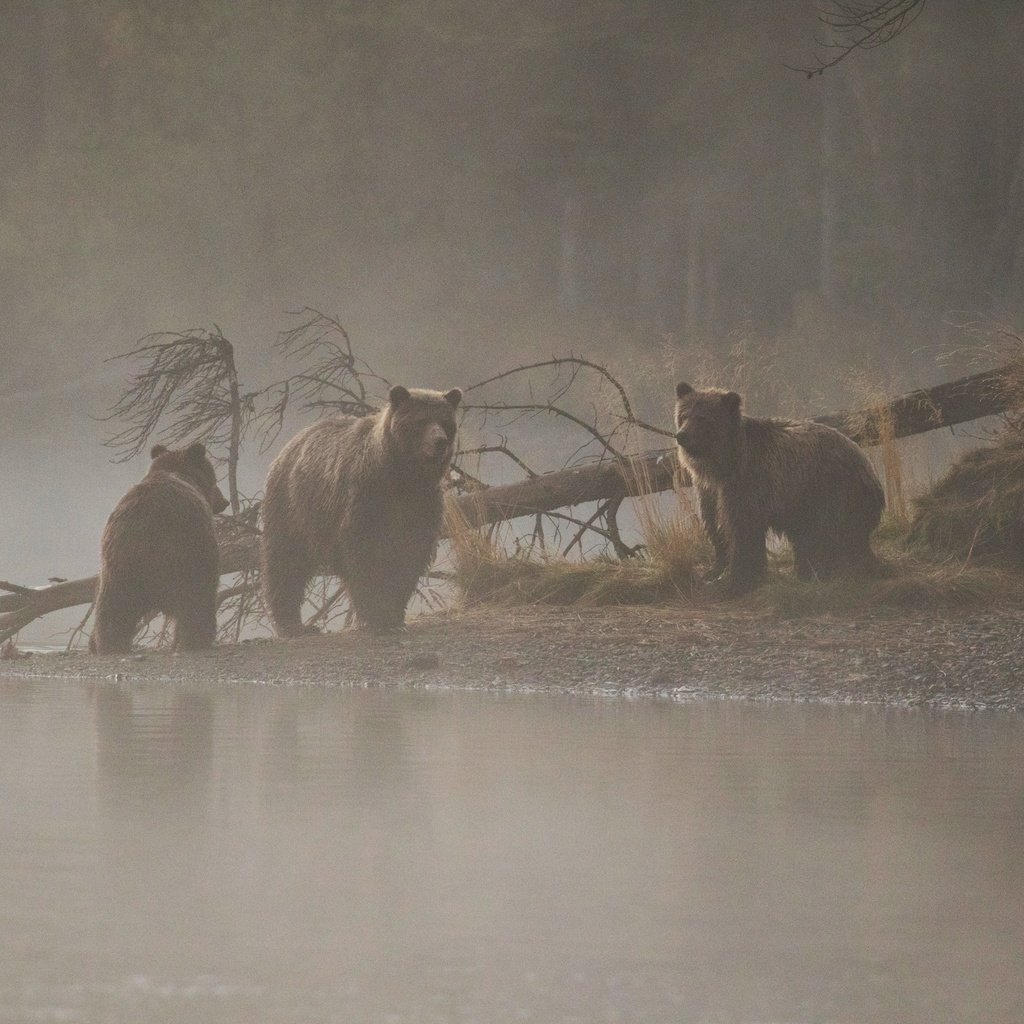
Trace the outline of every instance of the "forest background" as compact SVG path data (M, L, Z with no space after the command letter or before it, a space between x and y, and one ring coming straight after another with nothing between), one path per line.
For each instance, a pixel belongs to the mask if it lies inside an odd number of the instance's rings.
M752 412L810 414L851 405L850 380L868 378L893 394L959 374L979 321L1021 325L1024 294L1024 4L1003 0L966 4L934 0L908 30L881 49L856 53L824 75L809 77L791 68L814 64L822 29L814 2L457 2L92 2L6 0L0 37L0 85L6 141L0 152L0 551L3 575L30 583L94 572L102 521L143 466L110 464L101 416L125 385L126 365L103 362L150 332L216 324L234 341L240 373L253 388L285 375L271 350L278 331L293 326L287 312L312 305L340 316L361 356L387 377L410 384L451 387L533 359L573 351L608 364L628 383L642 416L656 423L669 418L674 379L743 368ZM241 468L242 490L257 494L271 454L252 451Z

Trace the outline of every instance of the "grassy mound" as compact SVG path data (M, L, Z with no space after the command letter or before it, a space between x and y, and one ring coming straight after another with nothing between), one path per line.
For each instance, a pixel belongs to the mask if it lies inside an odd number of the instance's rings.
M910 549L930 558L966 562L980 559L1009 568L1024 568L1024 429L1011 425L990 445L969 451L961 457L927 494L915 500L916 512L908 539Z

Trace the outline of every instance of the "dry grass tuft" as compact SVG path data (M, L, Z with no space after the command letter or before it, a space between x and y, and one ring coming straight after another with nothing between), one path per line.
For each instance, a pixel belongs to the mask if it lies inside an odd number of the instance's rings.
M887 560L885 574L881 577L831 580L818 582L799 581L789 573L776 573L768 583L742 600L741 606L760 613L787 619L825 614L851 614L884 608L896 610L949 610L1012 605L1019 606L1024 602L1024 578L1019 573L992 567L976 566L956 568L921 562L904 554Z
M907 541L912 551L925 557L967 564L978 560L1015 569L1024 568L1024 395L1024 338L1005 328L994 329L995 341L979 350L989 359L996 358L1008 364L1009 372L998 387L1015 411L1005 417L1002 429L987 444L963 454L928 492L914 501L915 512Z
M1024 566L1024 425L1016 426L1010 423L992 444L969 451L961 456L929 492L915 501L916 513L908 538L912 549L928 557L968 561L980 558L1019 568Z
M496 544L491 534L472 527L452 502L446 510L446 527L450 539L453 567L453 580L465 604L523 605L538 604L597 606L621 604L654 604L692 598L698 587L697 565L707 550L694 514L668 515L659 508L656 496L646 495L634 499L644 541L644 554L624 561L605 555L586 561L575 561L555 555L519 554L509 555Z
M666 505L653 490L644 462L633 462L631 474L627 474L627 485L634 496L634 506L646 556L651 562L659 564L667 575L681 579L695 578L698 566L710 556L710 548L698 514L691 499L692 490L682 487L677 477L673 493L675 500Z
M521 557L505 558L476 565L471 576L456 575L456 582L467 605L483 603L504 606L529 604L574 605L585 607L624 604L659 604L691 596L693 580L681 580L646 558L622 561L603 556L592 561L574 562L558 557L535 559Z
M859 436L870 437L875 441L870 455L880 463L888 516L904 528L910 523L910 504L908 499L906 478L895 431L895 423L888 397L894 388L885 389L877 382L872 383L864 374L850 377L850 389L855 397L858 411L847 419L848 429Z

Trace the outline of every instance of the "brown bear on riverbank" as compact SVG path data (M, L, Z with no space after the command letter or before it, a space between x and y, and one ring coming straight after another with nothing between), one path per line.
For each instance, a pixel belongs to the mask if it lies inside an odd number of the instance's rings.
M299 618L306 583L318 572L330 572L342 579L359 622L381 632L403 625L406 606L436 550L442 519L441 485L454 451L456 428L455 412L463 395L457 388L444 393L396 386L390 389L388 405L376 414L360 418L337 416L321 420L298 433L284 448L269 469L263 505L262 574L265 603L278 636L291 637L307 631Z
M228 504L217 485L213 467L201 442L173 452L160 444L151 449L152 462L146 477L123 497L109 517L101 540L101 568L95 607L95 626L89 647L95 654L128 653L134 634L143 620L154 612L162 612L175 621L175 649L197 649L212 646L216 632L216 598L219 575L217 542L214 534L213 513L223 511Z
M802 578L821 578L873 568L876 564L869 537L880 521L885 502L883 488L868 459L855 443L835 429L813 422L748 417L742 414L739 394L716 389L696 390L683 381L677 385L676 424L680 463L690 474L697 489L703 522L716 554L712 573L720 590L731 596L752 589L766 574L766 534L769 529L791 541L797 573Z

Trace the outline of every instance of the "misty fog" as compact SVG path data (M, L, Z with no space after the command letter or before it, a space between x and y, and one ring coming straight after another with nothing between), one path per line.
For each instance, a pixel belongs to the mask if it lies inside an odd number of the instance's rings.
M102 522L144 464L111 464L102 417L124 385L126 365L104 362L148 333L217 324L235 344L240 371L253 387L284 375L270 348L292 311L309 305L339 316L361 357L387 377L420 386L455 386L537 357L573 351L606 362L633 388L648 415L668 418L674 379L745 360L752 411L812 414L851 403L847 380L858 373L893 392L955 376L966 323L985 318L1024 327L1024 158L1020 62L1024 11L1020 4L933 2L906 33L815 78L786 67L812 64L821 30L813 0L738 3L592 0L583 4L460 2L93 2L8 0L0 8L0 85L6 142L0 152L0 425L0 577L32 585L95 571ZM239 484L248 495L259 492L271 453L247 452Z

